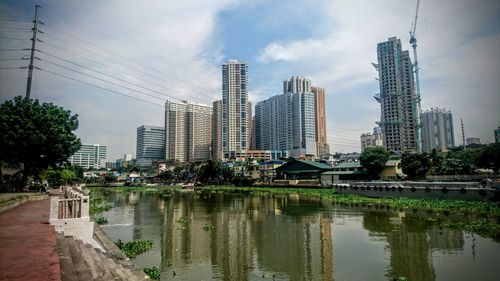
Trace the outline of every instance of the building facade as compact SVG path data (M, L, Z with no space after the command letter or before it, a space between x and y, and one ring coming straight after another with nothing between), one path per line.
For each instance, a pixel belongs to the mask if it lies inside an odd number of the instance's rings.
M221 160L223 159L222 146L222 100L218 100L213 102L212 125L212 159L216 159Z
M295 93L306 92L310 92L312 91L311 84L311 80L307 78L302 77L292 76L291 78L283 81L283 93Z
M138 164L142 166L147 167L151 166L155 161L165 161L165 131L164 127L156 126L143 125L137 128L136 149L136 159ZM131 154L128 160L127 153L124 157L124 161L130 161L132 157L131 158Z
M311 90L314 95L315 114L316 132L317 152L316 156L320 157L324 155L330 154L330 148L328 144L327 137L326 123L325 102L325 89L320 87L311 87Z
M373 133L368 133L362 134L360 138L361 144L361 151L368 147L383 147L383 136L381 128L377 127L373 128Z
M377 44L377 56L378 62L375 66L379 74L379 79L380 93L375 96L376 100L381 104L381 119L379 123L384 137L384 144L387 150L398 153L409 151L418 151L417 129L418 116L414 83L413 66L408 51L402 51L401 41L394 36L387 41Z
M97 169L106 168L107 151L107 147L105 145L93 144L82 144L81 148L74 155L69 158L69 162L73 165L81 166L82 168L89 169Z
M285 93L281 95L277 95L256 104L255 111L255 136L256 148L260 150L285 151L289 152L290 156L296 157L308 155L317 155L315 115L314 94L310 92L304 93Z
M194 161L206 160L211 158L212 108L208 106L196 104L186 101L180 103L167 101L165 107L165 157L167 161L189 162Z
M499 127L494 131L495 141L496 143L500 143L500 127Z
M228 159L240 152L250 149L250 138L251 114L248 101L248 67L247 63L234 60L230 60L222 65L222 153L224 158Z
M470 137L466 138L466 145L477 144L481 144L481 142L480 138L476 137Z
M443 109L433 108L421 114L422 150L425 152L432 152L434 148L438 151L446 150L455 146L453 120L452 113Z

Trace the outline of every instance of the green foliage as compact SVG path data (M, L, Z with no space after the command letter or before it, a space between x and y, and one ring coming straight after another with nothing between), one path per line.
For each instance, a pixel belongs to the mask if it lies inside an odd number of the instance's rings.
M367 169L372 178L378 178L378 174L382 172L384 168L385 164L389 159L389 153L384 148L380 147L369 147L364 150L361 154L359 159L362 166Z
M492 223L484 219L479 219L479 220L455 222L446 222L442 224L442 226L451 229L462 230L469 233L475 233L487 238L493 238L500 239L500 224Z
M148 267L143 269L144 273L145 273L153 280L160 280L160 271L159 267L155 266L151 267Z
M106 175L104 177L104 181L107 183L115 182L117 179L117 178L114 174L109 172L110 173L106 173Z
M426 153L419 153L421 154L413 153L404 153L401 160L401 165L403 173L407 175L409 179L424 179L432 165L432 161L430 155Z
M240 187L247 186L251 186L254 184L255 180L253 179L241 176L235 176L237 177L233 177L231 181L235 186L242 186Z
M164 170L166 171L162 171L158 176L159 179L163 181L170 181L174 179L175 177L173 171L169 170Z
M43 180L47 180L50 186L59 186L76 182L81 181L83 177L83 168L76 166L66 166L64 167L50 167L39 174L39 179Z
M216 226L213 224L205 224L203 228L204 231L207 232L212 231L216 229Z
M203 182L207 182L211 180L218 180L223 177L222 176L222 172L223 170L222 166L222 162L219 160L208 160L204 165L200 166L200 167L198 171L198 179Z
M100 197L95 195L90 197L90 204L89 211L90 215L95 215L111 210L113 206L109 204L105 204L103 203L103 199Z
M493 143L483 148L481 152L479 152L476 158L476 165L481 168L490 169L491 169L498 172L500 169L500 143Z
M153 242L150 240L137 240L124 243L124 242L119 239L119 240L115 243L118 247L127 257L132 259L139 255L148 251L153 247Z
M108 223L108 221L106 217L97 217L95 220L95 222L99 225L104 225Z
M55 105L51 103L46 103L40 104L38 100L29 99L18 96L12 100L8 100L0 106L0 151L0 161L12 164L24 163L23 186L29 175L37 175L47 167L63 163L81 147L80 139L72 133L78 128L78 115L71 115L71 112Z

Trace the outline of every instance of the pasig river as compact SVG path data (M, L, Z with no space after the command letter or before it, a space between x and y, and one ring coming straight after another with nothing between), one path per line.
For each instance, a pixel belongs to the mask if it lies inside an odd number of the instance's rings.
M214 192L192 193L172 192L163 196L138 192L111 194L105 198L115 207L102 215L110 221L103 229L113 241L152 240L154 245L152 250L135 258L134 262L140 267L160 266L162 280L396 280L488 280L500 280L500 243L488 238L439 227L435 219L431 217L392 211L383 211L343 207L321 198L307 198L296 195L280 195L265 193L234 193Z

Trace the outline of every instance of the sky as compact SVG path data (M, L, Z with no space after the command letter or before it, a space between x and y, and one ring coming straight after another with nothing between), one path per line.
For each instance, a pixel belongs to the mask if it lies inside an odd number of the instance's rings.
M325 88L328 141L332 152L360 152L360 134L372 131L380 117L380 106L372 97L379 92L378 75L371 63L376 61L376 44L395 36L401 39L404 49L411 51L409 32L415 17L416 1L384 0L365 1L355 0L228 0L180 1L162 0L140 1L125 0L83 1L53 0L38 1L0 0L0 102L25 94L27 70L14 68L28 65L28 61L19 59L29 54L25 49L30 47L31 27L36 3L40 5L41 34L37 46L33 84L31 97L62 106L79 116L80 125L77 134L84 143L108 145L108 160L113 161L127 153L136 154L136 128L142 125L163 125L165 100L186 100L209 105L221 96L221 64L230 59L245 61L249 66L249 99L254 103L282 92L282 81L292 76L303 76L311 79L313 85ZM456 144L462 144L460 119L464 119L465 137L479 137L483 143L494 141L494 131L500 124L500 0L447 0L437 1L421 0L416 32L420 72L421 106L424 111L434 107L445 108L453 113Z

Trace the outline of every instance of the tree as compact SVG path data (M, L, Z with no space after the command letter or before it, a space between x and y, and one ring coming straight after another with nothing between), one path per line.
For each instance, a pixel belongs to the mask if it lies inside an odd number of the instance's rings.
M198 171L198 179L204 182L205 182L211 179L220 179L222 176L222 162L219 160L208 160L204 165L200 166L199 170Z
M385 148L379 147L368 147L362 152L359 159L362 166L367 169L368 173L369 173L371 178L378 178L378 174L382 172L385 166L385 164L389 159L389 152Z
M24 164L22 184L19 189L25 186L29 175L36 176L43 170L50 166L54 166L63 163L81 147L80 139L73 133L78 127L78 115L71 115L71 112L51 103L46 103L40 104L38 100L33 100L19 96L0 105L0 160L9 164Z
M477 166L482 168L491 169L496 172L498 172L500 168L500 143L493 143L483 148L482 150L479 154L476 159L476 164Z
M402 156L401 163L402 171L407 175L409 179L424 179L432 165L432 159L430 155L426 153L404 153Z

